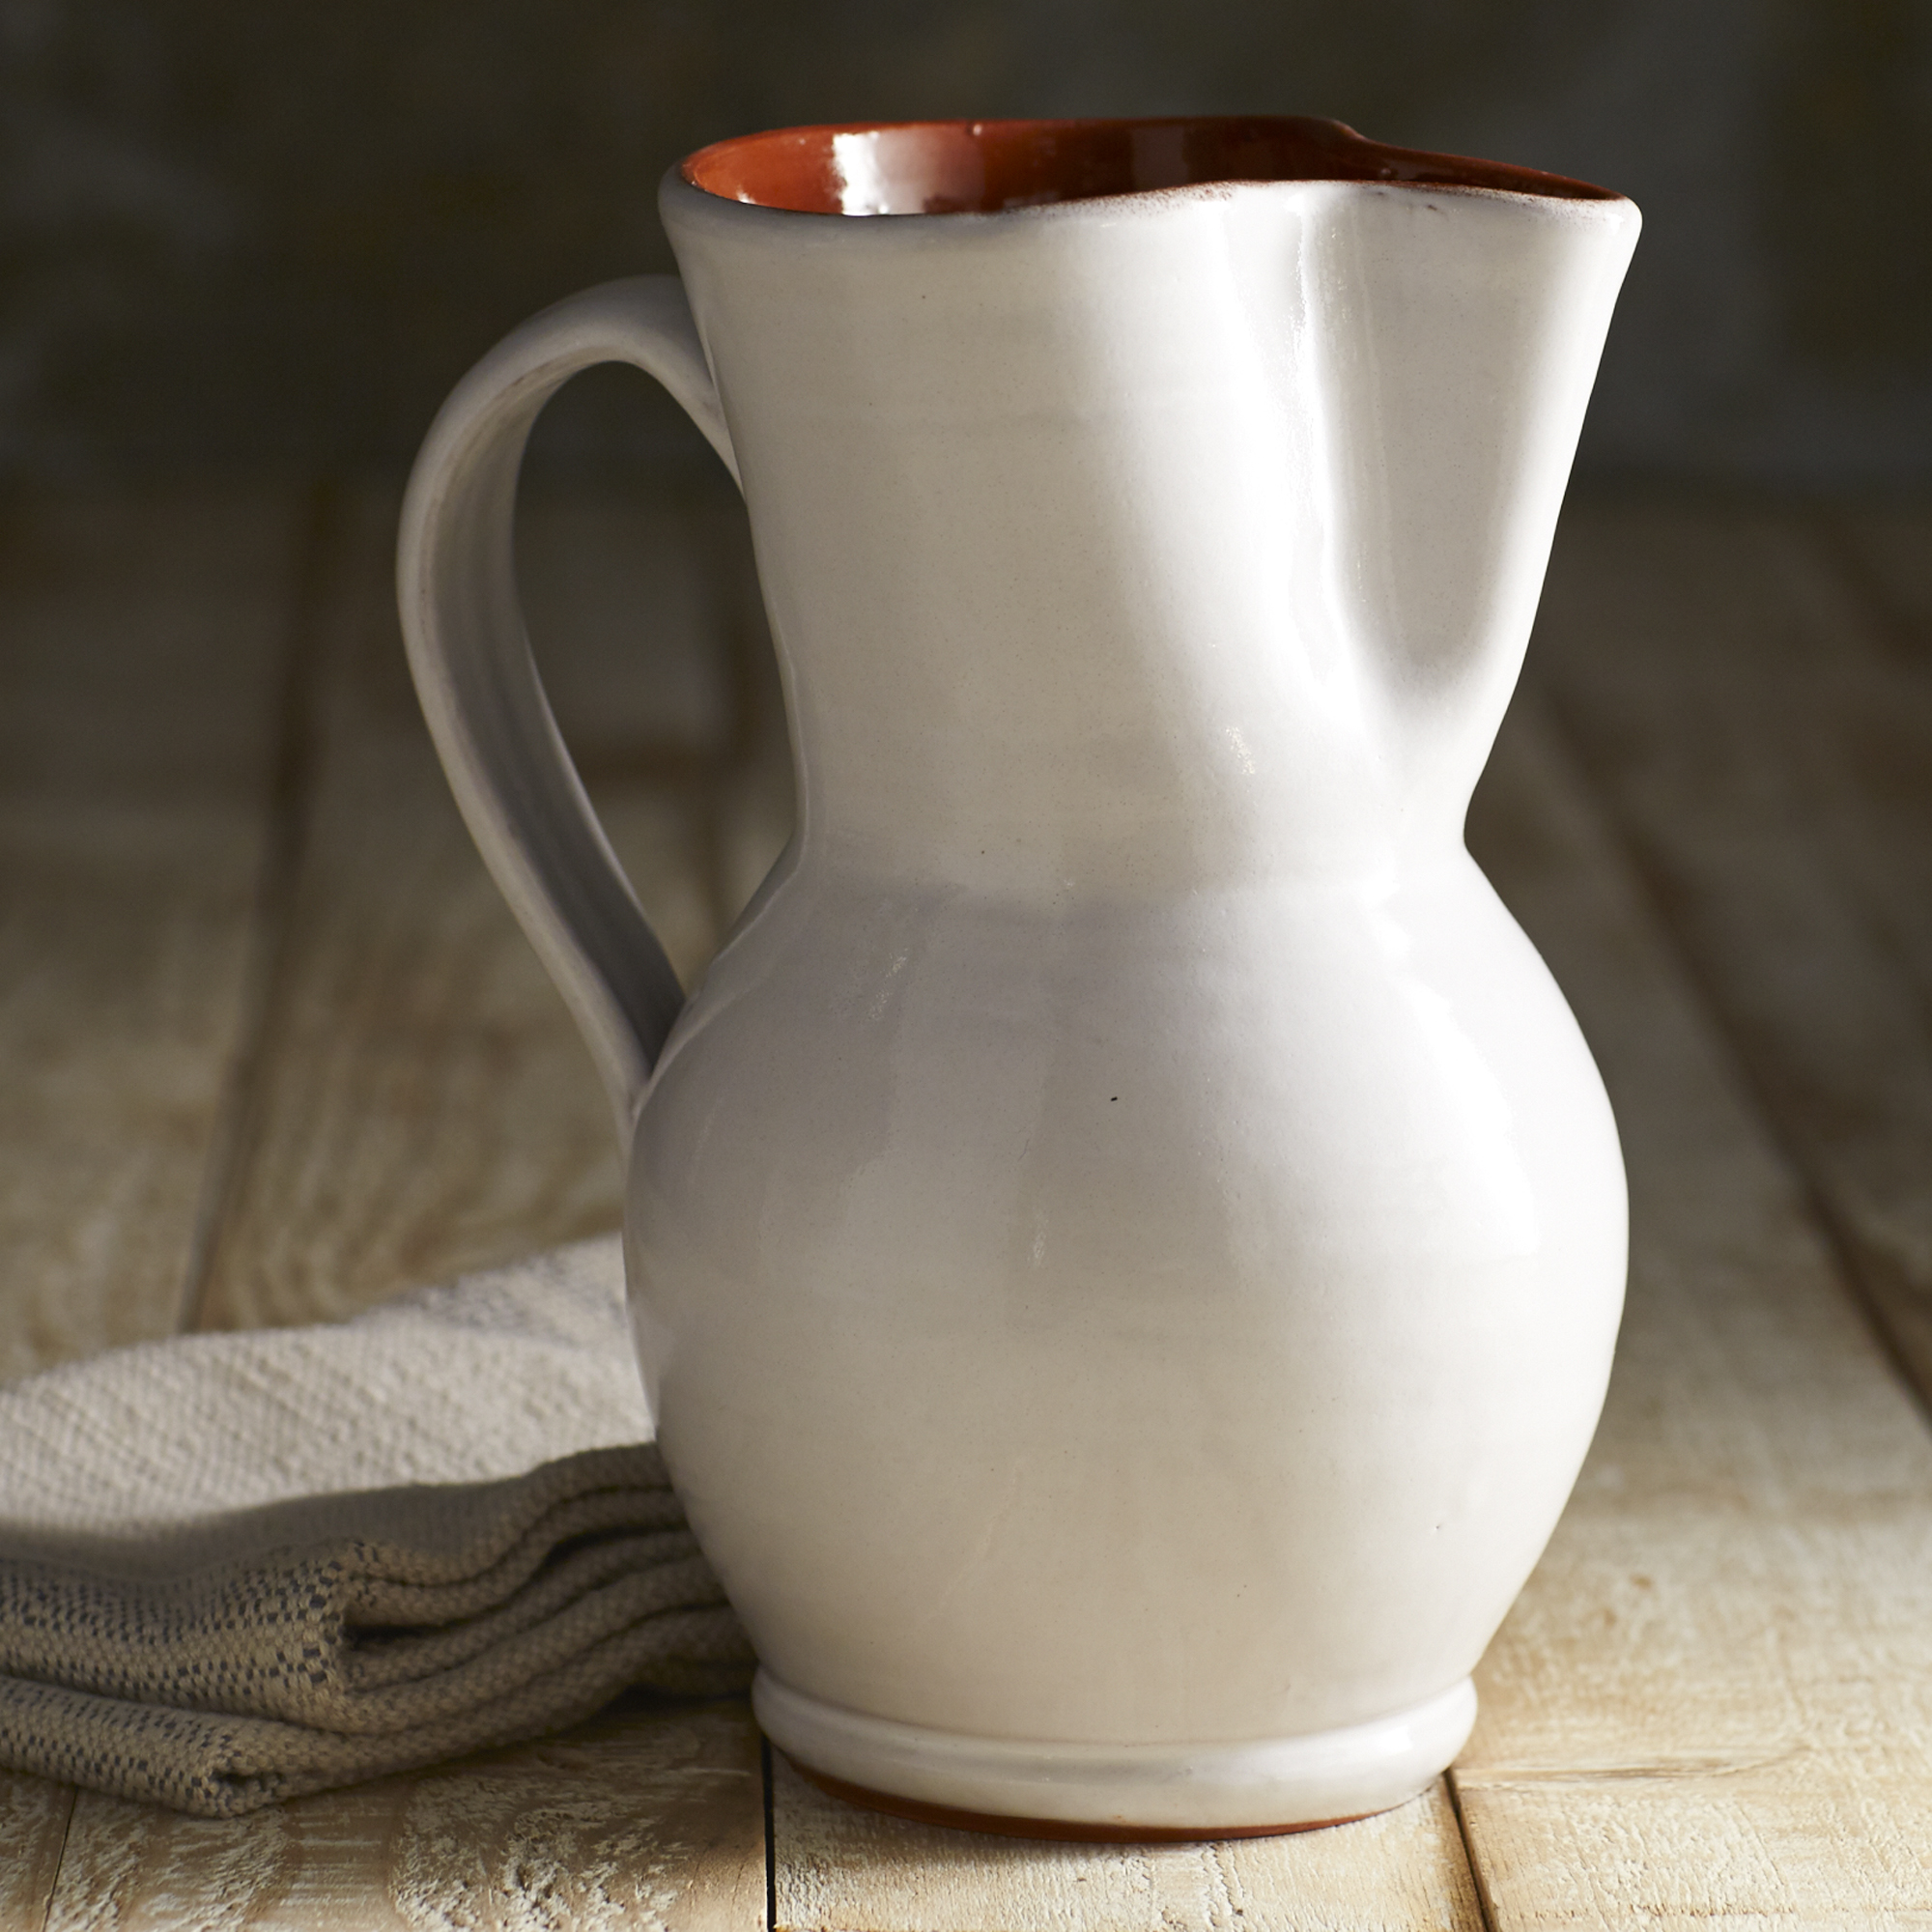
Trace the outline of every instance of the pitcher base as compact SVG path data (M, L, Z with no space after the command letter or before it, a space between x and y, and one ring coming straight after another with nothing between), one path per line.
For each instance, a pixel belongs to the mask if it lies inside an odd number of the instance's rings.
M870 1717L799 1693L761 1669L753 1688L753 1712L766 1734L816 1785L853 1803L931 1823L1011 1835L1119 1841L1187 1840L1283 1833L1350 1821L1406 1803L1446 1769L1471 1729L1477 1699L1468 1679L1417 1706L1359 1725L1288 1738L1205 1745L1094 1745L979 1738Z

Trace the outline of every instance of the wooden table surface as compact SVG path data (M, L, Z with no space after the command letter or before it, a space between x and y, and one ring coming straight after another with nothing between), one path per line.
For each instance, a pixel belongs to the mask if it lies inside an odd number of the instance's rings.
M1451 1777L1399 1812L1293 1838L1151 1850L1023 1844L905 1825L838 1806L763 1755L743 1705L621 1708L567 1736L213 1825L0 1774L0 1927L766 1926L950 1932L1202 1927L1932 1924L1932 512L1601 498L1570 511L1525 681L1472 814L1471 844L1564 983L1605 1069L1623 1130L1634 1194L1632 1295L1606 1415L1569 1514L1478 1674L1483 1716ZM171 1331L334 1318L416 1282L615 1225L618 1182L601 1095L560 1008L487 881L450 807L407 688L390 599L393 497L374 489L246 487L9 499L0 530L0 1376ZM558 710L645 902L689 980L783 838L789 804L782 733L738 517L719 495L539 497L526 512L525 572Z

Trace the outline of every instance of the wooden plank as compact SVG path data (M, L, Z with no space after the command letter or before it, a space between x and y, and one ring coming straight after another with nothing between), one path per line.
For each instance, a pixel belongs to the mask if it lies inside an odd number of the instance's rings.
M1921 1005L1932 1005L1932 573L1922 554L1932 516L1875 515L1869 533L1862 515L1806 516L1793 540L1776 541L1785 580L1769 587L1785 593L1805 621L1761 634L1786 649L1754 653L1747 673L1751 686L1776 707L1775 739L1767 751L1801 790L1797 815L1825 845L1832 866L1849 880L1893 972L1901 971ZM1917 542L1873 545L1892 570L1868 568L1859 539L1909 534Z
M268 856L279 702L306 516L298 492L257 492L151 500L43 497L14 504L0 534L0 1378L174 1328L196 1243L198 1208L233 1067L247 1030L252 942Z
M296 1801L230 1822L189 1820L153 1808L84 1793L76 1807L47 1932L112 1924L124 1932L203 1932L213 1926L294 1932L384 1932L384 1928L462 1925L482 1932L552 1932L555 1927L651 1928L651 1932L751 1932L765 1925L766 1875L759 1745L744 1705L626 1711L579 1728L564 1739L517 1747L423 1773Z
M0 520L0 610L5 612L6 649L0 656L0 791L11 798L160 805L177 799L254 808L275 756L275 701L309 497L301 489L280 488L114 496L81 493L14 496Z
M1932 1435L1841 1284L1800 1185L1765 1136L1742 1075L1677 967L1674 948L1533 702L1512 717L1472 820L1472 844L1563 982L1604 1067L1623 1131L1633 1182L1633 1277L1623 1340L1605 1416L1570 1511L1478 1675L1483 1714L1454 1776L1494 1924L1852 1924L1932 1916L1932 1871L1921 1824L1932 1804Z
M1360 1932L1396 1926L1476 1932L1482 1921L1454 1813L1442 1786L1381 1817L1305 1833L1198 1844L1121 1846L1032 1841L929 1827L860 1809L821 1793L774 1753L775 1926L781 1932L1019 1932L1082 1925L1117 1932L1162 1932L1180 1925L1223 1932Z
M568 1017L489 880L452 806L407 679L392 601L393 500L362 500L327 611L311 711L313 786L286 948L272 1001L262 1078L250 1099L247 1160L221 1226L197 1320L206 1326L242 1326L339 1316L403 1287L615 1226L619 1185L607 1105ZM676 505L659 508L660 529L637 554L612 553L608 517L588 514L581 530L561 512L537 522L539 554L570 553L575 614L604 610L606 620L567 645L581 659L567 680L566 728L590 731L605 772L590 776L606 824L675 963L689 980L705 963L721 930L710 799L700 778L729 733L691 694L708 689L693 665L723 646L707 636L638 640L632 623L642 576L668 579L651 608L661 625L710 624L707 549ZM685 742L655 736L630 759L611 722L653 733L659 718ZM646 700L654 674L671 677L661 714ZM555 628L539 606L532 628ZM644 755L670 759L658 777Z
M0 1772L0 1932L39 1932L44 1921L54 1888L75 1797L72 1789L17 1773Z
M1630 510L1586 517L1566 534L1552 577L1539 650L1552 695L1790 1150L1813 1185L1870 1301L1925 1391L1932 1396L1932 663L1893 649L1807 526L1754 512Z
M1923 991L1932 991L1932 655L1900 650L1867 574L1845 568L1847 521L1735 510L1634 508L1579 516L1566 529L1548 590L1537 656L1553 698L1648 861L1669 871L1749 860L1802 891L1805 923L1823 932L1848 927L1847 949L1878 939ZM1706 917L1713 933L1739 919L1759 885L1728 886L1718 876L1719 902Z
M1919 500L1880 504L1866 503L1830 515L1829 525L1837 562L1853 577L1861 597L1877 610L1888 643L1902 656L1932 665L1932 506Z
M691 767L718 759L735 744L741 727L738 666L728 645L737 591L731 573L746 562L729 541L729 522L742 516L732 497L716 504L705 495L671 500L659 494L572 491L526 497L518 516L518 571L529 633L553 708L582 772L592 775Z

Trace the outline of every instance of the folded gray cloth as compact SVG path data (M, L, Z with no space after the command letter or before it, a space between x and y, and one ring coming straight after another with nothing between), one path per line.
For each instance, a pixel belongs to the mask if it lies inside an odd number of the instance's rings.
M412 1294L341 1325L180 1338L125 1349L0 1388L0 1764L213 1817L555 1729L590 1714L629 1686L711 1694L748 1683L753 1655L668 1488L630 1353L617 1242L610 1238Z

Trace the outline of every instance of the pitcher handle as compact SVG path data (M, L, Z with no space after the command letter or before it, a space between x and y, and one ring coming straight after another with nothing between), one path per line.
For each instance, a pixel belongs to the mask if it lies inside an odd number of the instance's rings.
M397 571L401 619L416 691L458 805L491 872L572 1011L595 1060L627 1147L649 1070L685 1001L680 984L606 837L558 732L528 646L515 581L512 531L518 472L528 433L542 407L569 377L596 363L627 360L656 378L695 421L737 479L737 464L703 348L678 278L663 274L606 283L555 304L512 331L463 379L438 414L414 466L402 509Z

